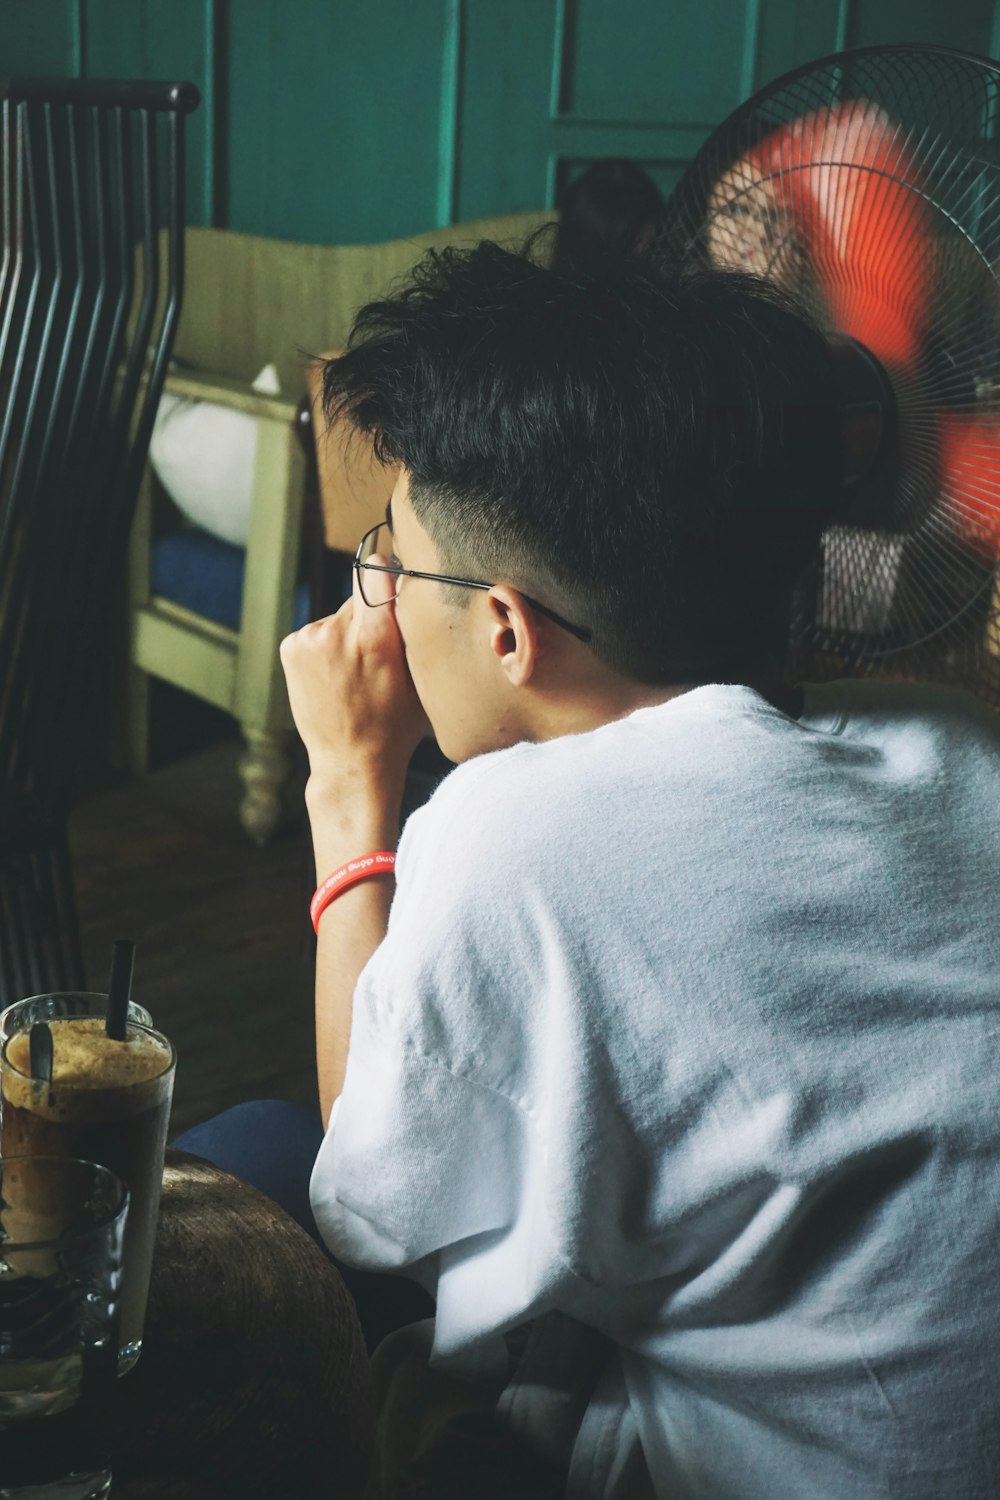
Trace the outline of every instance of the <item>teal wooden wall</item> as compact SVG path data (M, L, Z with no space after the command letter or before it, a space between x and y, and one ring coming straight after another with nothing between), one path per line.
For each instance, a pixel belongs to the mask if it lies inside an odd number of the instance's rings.
M800 62L848 46L890 41L930 41L1000 55L1000 0L0 0L0 73L188 78L202 90L203 105L189 123L189 221L314 242L378 241L464 218L551 205L563 179L602 155L632 156L667 190L713 126L755 88Z

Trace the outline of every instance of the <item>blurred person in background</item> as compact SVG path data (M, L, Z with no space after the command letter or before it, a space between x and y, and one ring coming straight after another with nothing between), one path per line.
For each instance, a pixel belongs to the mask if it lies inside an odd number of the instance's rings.
M559 267L605 255L628 257L645 253L653 244L659 228L664 207L664 199L650 177L632 161L621 159L604 159L594 163L571 183L560 198L553 264Z

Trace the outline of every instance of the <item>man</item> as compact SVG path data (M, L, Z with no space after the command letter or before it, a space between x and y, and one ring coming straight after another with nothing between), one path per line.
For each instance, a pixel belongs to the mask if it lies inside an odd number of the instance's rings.
M386 1382L430 1348L423 1394L489 1413L485 1441L512 1463L511 1495L722 1497L987 1497L1000 1481L995 1248L999 1231L996 937L1000 912L1000 760L993 716L959 694L857 683L789 693L781 681L793 611L809 605L809 562L837 494L836 389L823 342L753 282L725 276L680 283L642 265L556 273L487 245L429 258L406 289L361 311L348 353L326 368L327 412L373 436L380 459L400 466L383 527L361 545L352 601L283 643L289 699L311 762L307 798L318 876L317 1054L325 1137L311 1181L316 1220L335 1255L373 1270L406 1271L436 1296L434 1327L394 1336L375 1361ZM456 768L406 826L391 877L407 762L429 725ZM432 1429L412 1415L387 1421L384 1441L409 1441L409 1458L379 1460L386 1492L452 1493L412 1456Z

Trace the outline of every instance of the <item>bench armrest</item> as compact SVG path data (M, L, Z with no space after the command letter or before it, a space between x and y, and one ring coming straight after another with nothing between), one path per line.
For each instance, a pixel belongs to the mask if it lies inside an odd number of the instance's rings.
M170 371L165 379L165 390L175 396L209 402L256 417L271 421L291 423L295 421L301 393L294 397L259 393L246 383L216 374L190 371Z

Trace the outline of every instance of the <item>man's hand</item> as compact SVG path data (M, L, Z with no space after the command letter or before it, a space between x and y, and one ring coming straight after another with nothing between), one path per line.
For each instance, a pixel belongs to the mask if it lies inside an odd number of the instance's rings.
M308 625L282 642L281 653L293 716L309 756L310 778L306 796L319 881L349 859L396 846L405 776L412 752L429 727L410 678L392 604L370 609L361 598L355 574L353 596L336 614ZM316 978L317 1073L324 1125L342 1086L349 1043L354 988L361 970L385 935L394 883L381 876L350 887L320 918ZM393 575L369 572L373 597L392 598Z
M371 609L361 597L355 572L352 598L331 616L309 624L282 642L280 652L294 721L308 753L312 783L330 791L384 778L389 789L401 786L411 754L430 729L411 680L392 604ZM365 583L370 596L392 599L394 576L370 571Z

